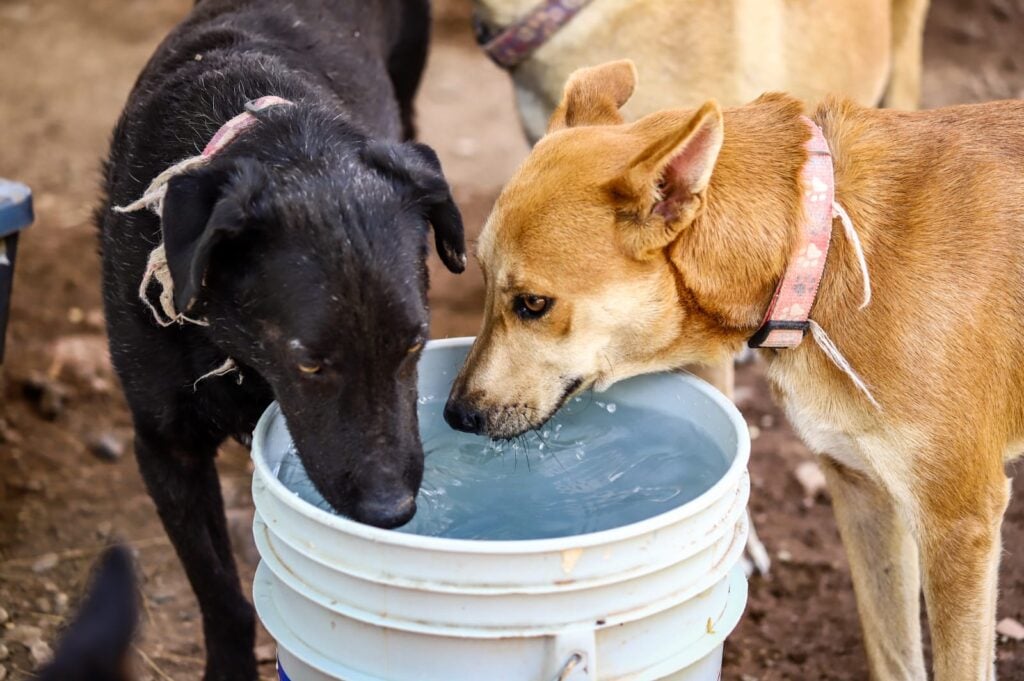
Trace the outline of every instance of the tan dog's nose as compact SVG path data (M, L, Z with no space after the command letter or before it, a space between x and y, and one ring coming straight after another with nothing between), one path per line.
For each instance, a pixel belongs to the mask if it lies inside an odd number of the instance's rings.
M453 429L474 434L483 434L485 426L485 416L481 411L464 400L451 396L446 404L444 411L444 419Z

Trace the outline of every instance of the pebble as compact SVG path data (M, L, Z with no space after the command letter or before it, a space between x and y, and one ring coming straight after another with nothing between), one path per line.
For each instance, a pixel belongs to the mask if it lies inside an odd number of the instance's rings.
M775 423L775 417L771 414L763 414L760 420L760 425L762 428L769 429L773 427Z
M748 427L749 431L749 435L751 440L755 440L759 437L761 433L761 429L756 425L749 425Z
M0 661L6 660L9 656L10 652L6 645L0 642Z
M34 664L37 667L42 665L49 661L52 657L53 653L49 645L40 639L34 642L30 647L29 651Z
M1015 641L1020 641L1024 640L1024 624L1013 618L1005 618L997 622L996 631L999 635Z
M123 456L125 447L123 441L119 437L112 433L106 433L93 437L88 443L88 449L98 459L109 462L114 462L120 460Z
M258 663L270 663L276 661L277 653L276 645L272 643L260 645L255 648L255 655Z
M794 469L794 476L800 485L804 493L805 503L812 503L819 495L823 495L827 490L825 477L820 468L814 461L803 461Z
M38 372L34 372L23 382L23 393L28 400L32 401L42 416L48 420L55 420L63 413L67 396L67 389L57 381L53 380Z
M61 592L54 595L54 609L55 613L63 615L67 612L69 603L69 596L65 593Z
M8 673L8 671L6 667L2 665L0 665L0 681L4 681L7 677Z
M33 642L41 640L42 630L38 627L26 625L15 625L10 627L5 635L5 640L8 641L18 643L26 647L30 647Z
M36 598L35 604L37 611L46 614L52 614L52 605L51 601L47 598L43 597Z
M59 563L59 558L57 554L51 552L41 556L32 564L32 571L38 574L46 572L56 567Z
M3 624L9 620L9 614L6 609L0 606L0 624Z
M782 549L777 552L777 557L780 562L785 563L791 562L793 558L791 552L785 549Z

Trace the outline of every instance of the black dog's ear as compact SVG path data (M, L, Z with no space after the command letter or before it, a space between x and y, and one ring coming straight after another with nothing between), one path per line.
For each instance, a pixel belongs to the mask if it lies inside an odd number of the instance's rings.
M213 251L217 245L242 233L247 225L247 207L262 185L262 174L256 162L240 162L231 170L221 167L209 167L173 178L168 182L166 195L163 203L162 228L168 266L174 287L174 303L177 313L185 314L193 307L200 293Z
M40 681L127 681L132 640L136 631L138 618L138 601L133 562L128 550L123 547L116 546L107 550L98 562L90 588L73 620L63 633L52 660L39 674Z
M426 210L426 215L434 230L436 247L443 264L454 273L462 273L465 269L467 260L463 225L460 211L456 206L436 153L427 145L416 143L404 143L400 145L380 142L370 142L365 151L366 160L381 169L407 181L415 187Z

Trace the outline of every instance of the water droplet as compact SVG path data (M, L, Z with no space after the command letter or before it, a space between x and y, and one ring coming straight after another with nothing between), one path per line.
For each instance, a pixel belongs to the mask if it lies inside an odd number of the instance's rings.
M609 413L614 413L617 409L617 405L614 403L609 403L606 408Z
M597 406L603 408L606 406L604 402L598 401L596 401Z

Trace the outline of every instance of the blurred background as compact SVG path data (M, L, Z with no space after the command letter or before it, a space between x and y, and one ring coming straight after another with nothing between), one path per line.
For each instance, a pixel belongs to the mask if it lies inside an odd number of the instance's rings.
M190 10L191 0L0 0L0 176L24 181L34 190L37 221L21 240L0 412L0 680L28 678L77 598L92 562L111 537L125 539L139 555L144 607L143 630L135 651L141 680L198 679L203 665L201 627L196 603L137 472L131 452L131 421L109 366L101 312L97 242L91 214L97 202L98 170L112 127L138 72L164 34ZM736 396L752 430L753 518L774 562L770 576L752 578L748 613L726 645L725 679L753 680L867 678L850 578L825 491L819 485L811 455L797 440L773 404L756 363L740 368ZM434 0L434 37L427 75L419 97L418 119L421 139L437 148L465 218L468 235L474 241L498 191L528 150L514 112L509 78L482 55L471 37L469 0ZM925 37L924 107L1024 96L1024 0L933 0ZM477 268L455 278L432 261L432 336L475 335L482 303L482 283ZM250 583L257 558L251 544L250 466L245 449L227 446L219 462L227 511L244 580ZM1024 481L1018 481L1005 523L999 618L1024 618ZM997 648L1000 678L1024 678L1024 642L1003 635ZM274 679L273 645L261 631L261 675Z

